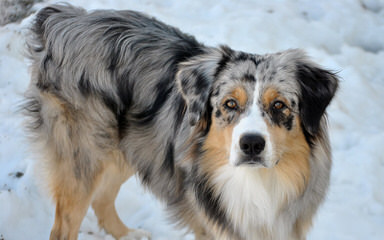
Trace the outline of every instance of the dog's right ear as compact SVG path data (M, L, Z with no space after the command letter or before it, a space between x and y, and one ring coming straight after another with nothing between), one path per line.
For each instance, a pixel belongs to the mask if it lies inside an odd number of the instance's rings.
M211 49L206 53L199 55L179 64L179 68L175 78L180 91L187 104L189 123L193 125L200 121L209 103L209 97L212 91L212 87L218 67L225 57L226 52L230 51L224 47L217 49Z

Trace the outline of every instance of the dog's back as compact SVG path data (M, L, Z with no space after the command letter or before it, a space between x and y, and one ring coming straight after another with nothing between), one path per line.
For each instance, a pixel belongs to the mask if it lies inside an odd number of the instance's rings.
M38 13L33 29L35 34L34 41L30 42L31 55L34 61L33 70L40 72L39 76L33 77L36 86L42 91L57 92L66 100L76 105L80 99L93 94L101 98L114 113L118 114L129 109L134 98L135 104L133 111L139 114L145 111L151 99L159 102L166 97L172 87L178 63L195 55L203 53L204 49L193 37L183 34L177 30L136 12L130 11L96 11L88 15L84 10L68 6L59 6L47 7ZM73 100L74 95L79 96ZM162 79L158 80L159 75Z

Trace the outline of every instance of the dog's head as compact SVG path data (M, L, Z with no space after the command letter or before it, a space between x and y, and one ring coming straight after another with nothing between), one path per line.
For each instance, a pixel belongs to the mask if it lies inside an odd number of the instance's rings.
M227 47L223 47L181 64L177 76L179 88L188 106L188 115L190 123L194 125L200 121L204 121L203 116L209 116L209 131L207 139L211 147L223 152L232 165L246 165L272 167L286 154L293 151L305 151L310 148L314 141L321 133L320 125L326 108L335 94L338 84L335 74L323 69L309 60L301 50L293 50L267 55L256 55L233 51Z

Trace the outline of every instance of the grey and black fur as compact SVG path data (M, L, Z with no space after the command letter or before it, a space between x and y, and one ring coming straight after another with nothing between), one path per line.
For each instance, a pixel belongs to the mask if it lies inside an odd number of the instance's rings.
M39 158L56 205L56 216L50 239L76 239L79 226L89 204L93 206L101 227L118 239L136 239L148 235L143 232L126 228L117 215L113 205L120 185L133 174L137 173L142 183L166 204L173 219L182 226L194 231L197 239L304 239L312 218L327 189L331 162L324 113L337 88L337 80L335 75L311 62L299 49L268 55L258 55L235 51L225 46L217 48L208 47L198 42L195 38L144 14L132 11L95 11L88 13L82 9L67 5L53 5L40 10L32 27L33 38L28 42L32 64L32 81L26 94L28 102L25 107L30 118L29 128L36 146L41 151ZM300 125L310 150L309 157L311 176L300 195L285 203L282 214L287 226L276 226L272 232L267 228L257 227L248 231L240 227L243 223L236 222L227 207L225 197L215 178L220 173L211 167L219 161L218 168L226 168L227 159L210 159L210 139L214 129L236 125L247 113L255 96L253 92L257 84L265 86L279 86L290 101L290 115L286 116L266 105L262 111L263 118L273 126L284 127L288 133L295 125L295 119L301 119ZM235 109L225 107L221 101L228 92L238 86L246 96L247 102ZM278 221L274 224L286 224Z

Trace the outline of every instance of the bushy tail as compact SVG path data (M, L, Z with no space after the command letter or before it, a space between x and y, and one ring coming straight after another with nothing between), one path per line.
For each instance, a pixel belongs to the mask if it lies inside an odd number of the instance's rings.
M66 19L83 15L87 12L84 9L75 7L69 4L55 4L46 7L42 9L37 13L31 29L32 34L32 38L28 40L28 45L31 55L35 52L40 52L44 50L44 46L47 38L50 32L54 29L56 24L61 22Z
M51 5L40 10L36 15L35 19L30 28L30 34L26 40L27 48L27 56L32 60L31 65L31 82L29 87L25 94L25 99L19 106L19 111L30 117L27 127L32 130L36 130L44 123L41 115L41 101L39 91L36 87L46 82L46 70L44 67L45 61L50 58L50 53L47 39L51 36L55 36L55 32L59 31L61 23L66 19L83 15L86 13L84 9L74 7L68 4L58 4L54 5Z

